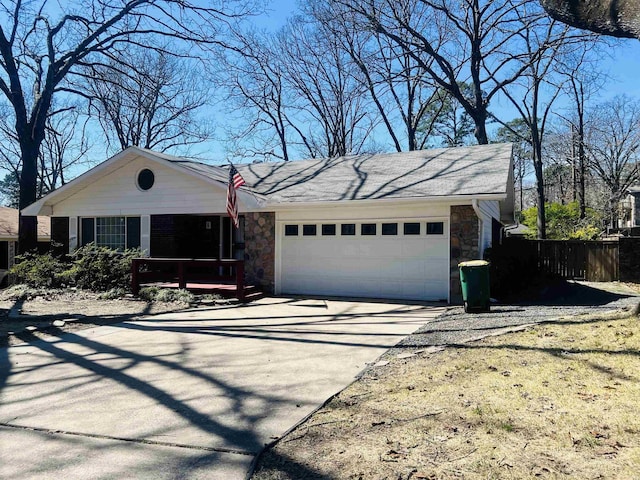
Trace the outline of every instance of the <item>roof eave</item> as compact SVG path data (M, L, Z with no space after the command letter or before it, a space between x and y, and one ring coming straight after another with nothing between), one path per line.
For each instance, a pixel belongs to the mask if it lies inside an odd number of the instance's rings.
M491 200L502 201L507 198L507 193L490 193L487 194L449 195L437 196L384 198L366 199L350 199L330 201L310 201L288 202L268 202L261 206L260 210L274 211L306 208L311 207L322 207L379 205L380 203L391 204L401 204L406 205L411 204L436 203L449 203L470 204L473 199L482 200Z

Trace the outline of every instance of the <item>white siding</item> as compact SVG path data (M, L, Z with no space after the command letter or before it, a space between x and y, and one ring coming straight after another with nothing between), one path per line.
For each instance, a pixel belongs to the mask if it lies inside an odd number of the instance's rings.
M491 247L492 241L492 219L500 220L500 210L498 201L479 201L478 205L481 215L480 222L481 220L480 231L480 256L482 257L485 249Z
M222 213L226 211L226 191L224 185L215 185L193 176L142 158L137 158L110 174L91 184L86 188L53 206L53 216L101 216L171 214L190 213ZM137 186L137 174L144 168L148 168L154 172L155 178L154 186L149 191L140 191Z
M69 217L69 253L72 253L78 246L78 218L74 217Z
M450 203L437 203L419 202L386 204L382 201L377 206L358 206L356 200L350 205L342 203L332 207L309 207L287 210L278 210L276 221L298 221L311 220L315 221L349 219L354 220L380 219L397 220L428 217L450 217Z
M140 224L141 231L141 240L140 247L142 251L145 255L149 255L150 251L150 215L141 215L141 226Z

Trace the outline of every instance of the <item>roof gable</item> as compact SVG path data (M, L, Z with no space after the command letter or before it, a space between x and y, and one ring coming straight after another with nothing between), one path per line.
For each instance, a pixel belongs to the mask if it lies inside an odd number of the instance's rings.
M44 214L50 214L52 206L79 194L84 190L89 188L120 169L125 167L131 162L141 158L164 166L205 182L214 184L222 189L226 188L226 182L227 174L225 169L219 166L207 165L207 172L205 176L194 167L198 163L181 158L136 147L129 147L84 173L70 182L55 190L22 211L25 215Z

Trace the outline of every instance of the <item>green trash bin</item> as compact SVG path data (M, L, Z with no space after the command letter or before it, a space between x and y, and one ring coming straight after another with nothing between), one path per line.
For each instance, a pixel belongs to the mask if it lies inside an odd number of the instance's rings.
M473 260L459 263L460 278L465 312L475 311L488 312L490 309L490 299L489 262L482 260Z

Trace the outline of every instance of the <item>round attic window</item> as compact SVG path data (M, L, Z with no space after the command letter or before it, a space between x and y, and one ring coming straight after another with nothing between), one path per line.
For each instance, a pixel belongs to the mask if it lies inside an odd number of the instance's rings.
M140 189L145 191L151 189L154 184L155 177L153 172L148 169L144 169L139 172L137 179L137 184Z

